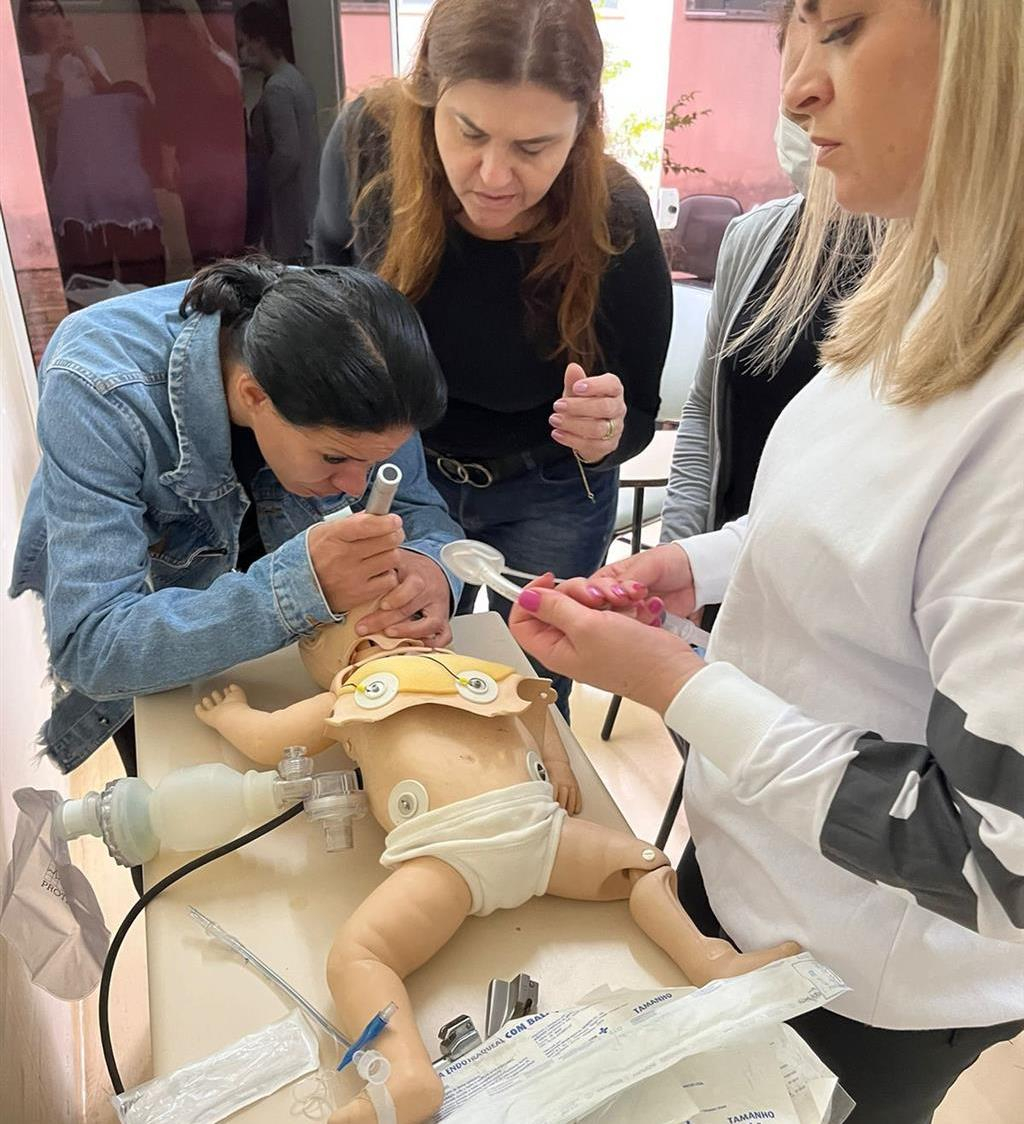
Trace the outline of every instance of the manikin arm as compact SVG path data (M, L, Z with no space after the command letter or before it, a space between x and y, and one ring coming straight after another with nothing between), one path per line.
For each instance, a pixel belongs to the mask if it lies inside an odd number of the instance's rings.
M287 746L302 745L311 756L322 752L336 741L325 728L325 720L331 714L336 698L331 692L325 692L273 712L262 711L250 707L244 691L235 684L222 691L215 691L196 705L195 712L201 721L215 729L228 741L253 761L268 766L276 766Z
M572 770L564 745L556 727L551 708L544 699L537 699L520 718L536 743L549 779L554 789L556 801L571 815L578 815L582 809L582 800L578 782Z

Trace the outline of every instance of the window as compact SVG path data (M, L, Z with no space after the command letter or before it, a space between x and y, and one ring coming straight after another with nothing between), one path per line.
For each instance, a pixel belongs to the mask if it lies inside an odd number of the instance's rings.
M261 0L259 5L227 0L148 0L130 4L90 0L9 0L29 119L65 296L75 308L112 295L189 276L204 263L257 246L286 262L308 261L320 146L340 97L337 60L338 24L336 1ZM269 112L264 87L273 81L294 106L296 164L282 184L270 175L277 142L278 118Z
M701 19L771 20L775 18L775 10L778 0L687 0L686 13L688 18Z

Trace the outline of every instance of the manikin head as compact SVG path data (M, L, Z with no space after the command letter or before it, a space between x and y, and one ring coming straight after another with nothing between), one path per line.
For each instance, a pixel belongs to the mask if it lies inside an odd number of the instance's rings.
M298 641L300 657L308 674L322 690L330 690L337 674L373 655L404 649L422 649L422 642L410 639L389 637L381 633L361 636L356 633L357 624L377 608L377 601L358 606L347 613L345 621L321 626Z

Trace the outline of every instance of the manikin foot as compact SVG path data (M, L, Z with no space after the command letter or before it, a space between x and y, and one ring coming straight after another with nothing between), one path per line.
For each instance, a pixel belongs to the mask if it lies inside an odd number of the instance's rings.
M199 719L209 726L221 732L225 722L230 720L229 716L237 712L240 707L248 706L246 692L238 685L232 683L223 690L214 690L210 695L203 697L194 708L195 713Z
M425 1068L413 1070L406 1066L403 1074L397 1074L394 1067L386 1085L394 1105L396 1124L420 1124L431 1119L440 1107L443 1096L443 1088L440 1078L428 1063ZM378 1124L378 1114L364 1091L331 1114L327 1124Z
M640 876L633 886L629 901L630 912L637 923L681 968L692 985L700 987L715 979L729 978L753 971L772 962L799 954L803 950L795 942L787 942L770 949L740 953L727 940L705 937L681 907L676 892L676 876L671 867L663 867Z

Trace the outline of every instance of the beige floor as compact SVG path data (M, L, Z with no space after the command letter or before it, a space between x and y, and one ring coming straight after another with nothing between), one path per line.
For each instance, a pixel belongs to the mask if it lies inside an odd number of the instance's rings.
M653 840L678 770L677 752L655 714L628 701L623 703L611 740L605 744L598 736L610 697L591 687L576 686L572 700L574 732L635 833ZM1024 1092L1024 1035L1012 1043L991 1049L957 1082L935 1119L937 1124L1020 1124ZM149 1060L145 952L140 924L119 955L112 995L112 1034L119 1063L128 1088L149 1076ZM114 1124L114 1116L106 1099L107 1079L98 1042L94 996L84 1012L82 1052L86 1081L86 1124ZM134 900L128 873L112 866L97 847L81 847L79 855L93 881L112 930ZM73 776L77 792L97 787L119 771L119 763L112 745L106 746ZM685 824L678 822L665 849L675 862L686 840Z

